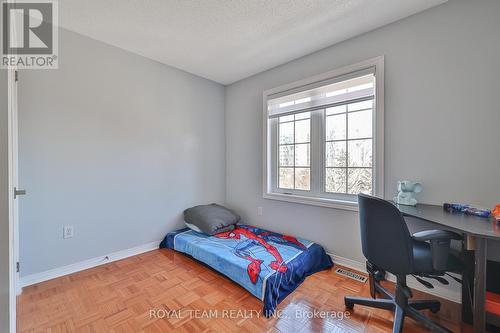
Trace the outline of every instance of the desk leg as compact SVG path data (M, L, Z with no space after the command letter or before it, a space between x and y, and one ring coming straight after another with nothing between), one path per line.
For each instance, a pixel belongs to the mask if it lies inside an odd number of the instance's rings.
M487 262L486 243L486 239L482 238L476 238L475 261L474 286L474 299L473 319L474 333L481 333L485 332L485 310L486 288L486 266Z

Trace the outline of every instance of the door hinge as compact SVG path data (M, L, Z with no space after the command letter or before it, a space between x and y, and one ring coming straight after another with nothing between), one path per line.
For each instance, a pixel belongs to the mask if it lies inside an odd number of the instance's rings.
M15 70L15 82L18 82L19 79L18 72L19 71Z
M16 264L16 272L19 273L20 271L20 264L18 261Z

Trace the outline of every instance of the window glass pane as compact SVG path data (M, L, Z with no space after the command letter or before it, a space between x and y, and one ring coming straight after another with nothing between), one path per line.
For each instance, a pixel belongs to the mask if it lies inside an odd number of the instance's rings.
M348 169L348 193L353 194L365 193L366 194L372 194L372 169L368 168L357 168L355 169Z
M339 114L341 115L327 116L326 119L326 140L346 140L346 114Z
M295 165L298 166L304 166L309 167L310 165L310 144L299 144L295 146Z
M372 138L372 110L368 110L366 111L361 111L348 114L348 139L365 138Z
M348 111L353 111L365 109L371 109L373 104L373 100L367 100L369 101L365 101L356 103L348 104Z
M310 142L310 119L305 120L296 121L295 123L295 143L296 143Z
M346 193L346 169L342 168L326 168L325 190L326 192L335 193Z
M366 140L360 140L348 141L348 167L372 167L372 139Z
M294 169L292 168L279 168L279 188L282 188L293 189L294 185Z
M287 123L283 123L279 125L279 143L282 144L292 144L294 140L294 122L291 122Z
M282 166L294 166L294 146L292 145L284 145L279 147L279 165Z
M295 115L295 120L305 119L310 118L310 112L301 112L303 113L299 113Z
M339 141L337 142L327 142L325 147L326 149L326 167L347 167L347 160L346 141Z
M296 168L295 171L295 187L296 189L305 190L310 190L310 169L308 168Z
M294 119L294 115L289 115L287 116L279 117L279 122L284 122L293 121Z
M326 110L326 116L340 113L345 113L347 109L347 105L342 105L340 106L328 108Z

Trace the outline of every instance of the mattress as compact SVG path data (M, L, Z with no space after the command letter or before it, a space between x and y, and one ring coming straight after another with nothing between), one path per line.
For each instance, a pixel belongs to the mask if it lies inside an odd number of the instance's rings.
M240 285L263 302L263 312L266 317L272 316L278 304L304 281L307 276L332 267L334 263L321 246L311 241L277 233L244 224L238 224L234 230L210 236L187 228L168 233L161 243L159 248L169 248L186 254L218 271Z

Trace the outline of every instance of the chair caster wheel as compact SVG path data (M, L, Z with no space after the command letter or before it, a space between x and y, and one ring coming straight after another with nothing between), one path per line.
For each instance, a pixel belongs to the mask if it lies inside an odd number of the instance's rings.
M385 271L377 270L376 271L372 273L374 274L373 275L374 279L378 282L383 281L385 278L386 271L385 273Z

